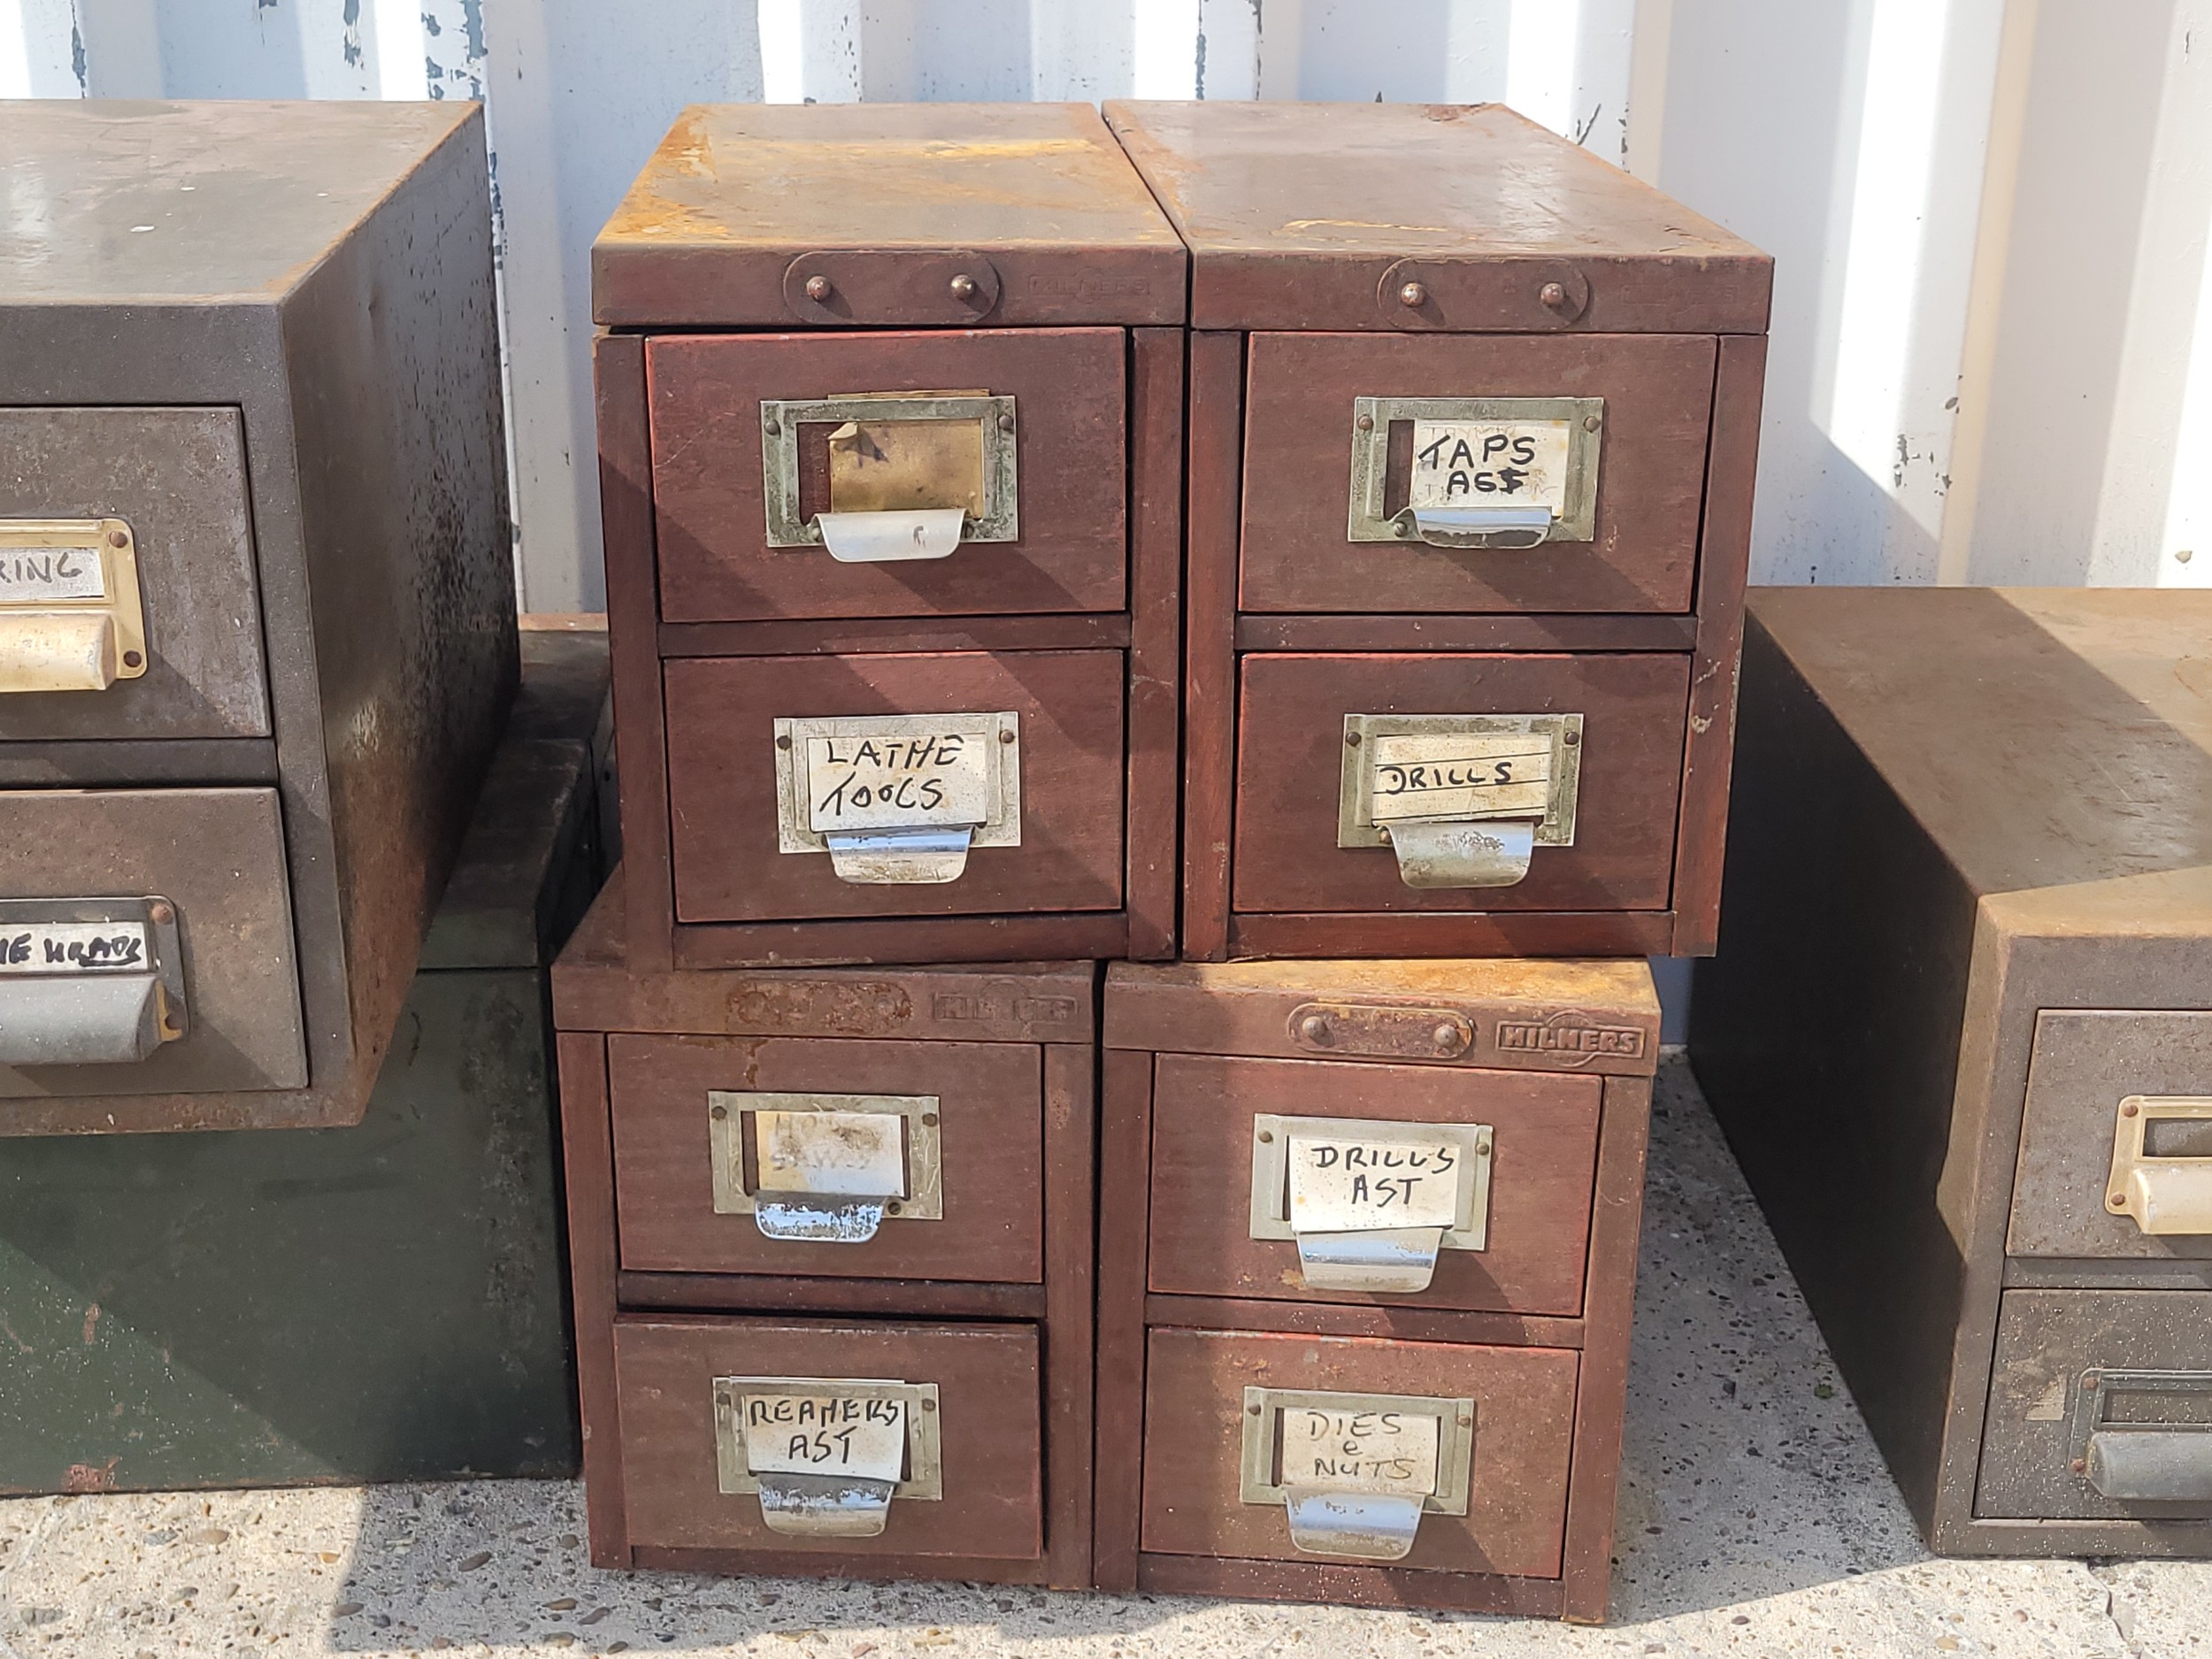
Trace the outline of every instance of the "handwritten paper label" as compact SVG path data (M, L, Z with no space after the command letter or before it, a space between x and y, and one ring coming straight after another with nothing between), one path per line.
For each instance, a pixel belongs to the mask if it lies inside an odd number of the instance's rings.
M908 1195L900 1115L842 1111L759 1110L755 1116L760 1192L885 1198Z
M1413 452L1408 504L1416 509L1518 505L1546 506L1556 516L1564 512L1571 442L1570 423L1563 421L1456 420L1414 419Z
M956 717L957 722L933 730L872 735L808 736L805 740L809 826L820 833L899 828L973 826L991 818L996 723L988 717Z
M65 546L0 547L0 605L23 605L96 599L107 597L104 562L96 549Z
M1402 819L1544 815L1549 804L1553 749L1549 735L1523 733L1382 736L1372 740L1372 818L1378 825Z
M1281 1411L1281 1486L1369 1494L1425 1496L1436 1494L1440 1424L1437 1416L1389 1409L1371 1410L1288 1407Z
M1311 1139L1293 1135L1288 1143L1289 1223L1300 1233L1423 1227L1452 1228L1457 1220L1463 1166L1462 1148L1445 1140L1425 1143L1338 1138Z
M775 1473L835 1475L895 1482L902 1477L907 1443L907 1402L902 1399L789 1394L749 1394L741 1397L746 1462L752 1474Z
M0 975L104 973L148 971L151 961L150 930L144 923L119 922L0 924Z

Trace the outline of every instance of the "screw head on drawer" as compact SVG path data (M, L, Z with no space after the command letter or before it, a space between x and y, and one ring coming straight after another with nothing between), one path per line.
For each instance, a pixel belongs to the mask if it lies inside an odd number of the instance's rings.
M111 545L119 549L129 545L129 538L127 533L119 529L108 532L107 540Z
M999 415L997 424L1001 432L1011 435L1016 431L1016 420L1014 416L1010 413Z
M2121 1110L2123 1117L2134 1117L2138 1115L2139 1109L2137 1103L2131 1101L2123 1104Z
M2108 1195L2108 1207L2116 1210L2124 1210L2127 1202L2124 1194L2114 1193Z
M972 275L963 273L955 274L949 282L949 289L955 299L964 302L973 299L978 291L978 286Z
M819 273L808 278L804 285L806 297L818 303L825 301L833 293L833 286L829 278Z
M1459 1029L1452 1024L1441 1023L1437 1025L1432 1035L1436 1047L1440 1050L1449 1051L1457 1048L1463 1041Z
M2086 1475L2086 1463L2085 1458L2074 1458L2070 1464L2070 1472L2078 1476Z
M1331 1040L1331 1028L1325 1018L1317 1014L1306 1016L1299 1024L1299 1035L1307 1041L1319 1045L1325 1045Z
M1571 298L1563 283L1555 280L1545 283L1540 288L1538 296L1541 303L1548 309L1556 310L1565 309Z
M1400 288L1398 296L1402 303L1409 308L1418 308L1426 303L1429 295L1425 284L1418 281L1409 281Z
M710 1118L718 1121L726 1120L728 1115L728 1110L726 1106L718 1103L710 1107Z

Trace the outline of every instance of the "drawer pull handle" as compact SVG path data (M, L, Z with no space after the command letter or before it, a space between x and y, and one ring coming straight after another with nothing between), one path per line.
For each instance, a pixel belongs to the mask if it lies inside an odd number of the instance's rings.
M2103 1496L2116 1501L2212 1506L2212 1371L2093 1369L2081 1373L2076 1384L2070 1448L2070 1468ZM2150 1415L2159 1408L2142 1397L2160 1396L2187 1416L2162 1422Z
M841 563L871 563L941 559L950 555L959 542L967 514L963 508L901 511L823 512L815 517L824 545L834 559Z
M137 679L146 672L147 649L133 532L123 519L100 518L75 520L0 520L0 693L47 693L107 690L119 680Z
M1464 508L1429 507L1409 508L1398 517L1402 525L1428 545L1450 549L1513 550L1532 549L1548 539L1556 518L1550 507Z
M942 1493L938 1385L872 1379L724 1376L714 1382L718 1487L725 1494L757 1494L764 1525L781 1535L818 1538L869 1538L883 1533L894 1498L940 1502Z
M1357 1560L1399 1560L1410 1552L1424 1513L1464 1516L1468 1512L1475 1411L1472 1399L1294 1391L1253 1386L1245 1388L1239 1496L1245 1504L1284 1506L1293 1545L1303 1553Z
M1350 714L1345 717L1338 838L1340 849L1387 846L1394 853L1403 884L1416 889L1479 888L1514 886L1526 877L1536 847L1572 845L1582 751L1582 714L1479 716Z
M165 898L151 897L67 900L0 900L0 1064L13 1066L141 1063L187 1033L188 1019L175 909Z
M1548 541L1594 541L1605 400L1582 397L1479 398L1360 396L1354 399L1347 539L1352 543L1415 540L1440 549L1481 551L1528 550Z
M940 1097L712 1091L707 1094L714 1207L717 1214L751 1215L762 1235L782 1241L851 1245L872 1241L886 1219L934 1220L942 1218L941 1110Z
M1295 1240L1304 1286L1310 1290L1411 1294L1429 1288L1441 1248L1479 1251L1486 1248L1494 1131L1488 1125L1405 1123L1256 1114L1254 1120L1248 1234L1255 1239Z
M2145 1235L2212 1235L2212 1156L2157 1156L2148 1148L2154 1125L2170 1123L2206 1124L2206 1136L2212 1139L2212 1096L2136 1096L2122 1101L2116 1120L2115 1151L2106 1189L2106 1206L2109 1214L2130 1217Z
M838 879L855 885L945 884L964 875L972 849L1020 846L1019 717L1018 711L779 719L774 722L780 852L827 852Z

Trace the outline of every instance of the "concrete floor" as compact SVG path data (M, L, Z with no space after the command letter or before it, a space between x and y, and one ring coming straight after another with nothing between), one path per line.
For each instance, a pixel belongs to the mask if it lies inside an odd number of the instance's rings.
M1436 1655L2177 1655L2212 1654L2212 1563L1950 1563L1928 1558L1686 1069L1671 1060L1658 1095L1611 1625L1596 1631L1484 1618L946 1586L887 1586L597 1573L585 1563L580 1487L541 1483L12 1501L0 1504L0 1656L138 1659L216 1654L546 1655L629 1652L836 1659L1020 1655L1034 1659L1127 1659L1151 1654L1243 1659L1432 1659Z

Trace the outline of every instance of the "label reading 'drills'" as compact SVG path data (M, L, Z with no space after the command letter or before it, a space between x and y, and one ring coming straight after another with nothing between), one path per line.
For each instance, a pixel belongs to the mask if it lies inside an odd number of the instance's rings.
M989 821L995 725L987 720L958 727L893 735L810 736L805 740L810 825L817 832L977 826Z
M115 972L144 972L151 963L149 930L143 923L126 922L0 924L0 975L45 974L78 974Z
M67 601L96 600L106 596L104 569L99 551L88 547L29 546L26 547L0 547L0 606L28 605Z
M1288 1148L1289 1225L1299 1233L1347 1232L1408 1227L1452 1227L1457 1217L1462 1157L1461 1148L1448 1142L1415 1143L1292 1136Z
M1520 505L1548 507L1556 516L1564 510L1571 441L1569 422L1415 419L1409 505L1416 509Z
M1378 825L1401 819L1489 816L1542 816L1549 805L1553 741L1544 733L1452 734L1382 736L1373 740L1372 817Z
M1435 1416L1386 1409L1368 1411L1286 1406L1281 1413L1281 1486L1347 1492L1425 1496L1436 1493L1440 1421Z
M746 1461L750 1472L837 1475L897 1482L902 1476L907 1440L905 1400L841 1396L769 1394L741 1397Z

